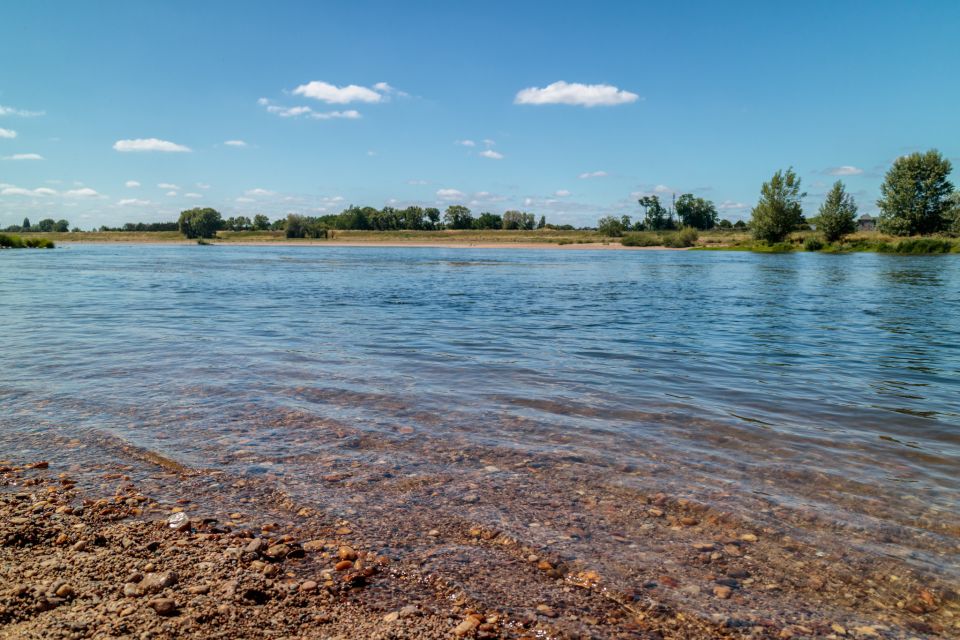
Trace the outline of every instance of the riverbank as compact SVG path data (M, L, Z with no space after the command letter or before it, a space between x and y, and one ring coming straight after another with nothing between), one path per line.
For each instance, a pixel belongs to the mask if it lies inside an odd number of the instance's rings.
M702 505L660 494L624 503L613 495L601 497L597 508L620 523L616 537L645 541L642 549L623 550L642 557L648 576L628 591L600 572L482 524L459 523L454 512L432 522L433 528L400 545L382 536L400 523L383 512L377 525L366 526L303 506L255 480L233 481L221 509L207 511L189 498L165 502L145 493L123 472L102 474L97 483L78 484L66 461L0 462L0 636L21 638L134 636L160 638L451 638L529 638L550 637L643 638L944 637L960 631L960 605L956 592L918 579L888 558L861 565L856 553L835 555L770 528L749 528ZM193 496L203 475L155 455L145 457L161 473L175 476L184 496ZM360 489L348 502L375 505L377 498ZM574 526L571 535L590 535Z

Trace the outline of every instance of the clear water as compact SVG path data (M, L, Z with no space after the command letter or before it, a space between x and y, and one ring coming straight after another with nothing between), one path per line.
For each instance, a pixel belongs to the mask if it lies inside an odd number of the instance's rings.
M118 442L162 454L190 468L222 471L229 478L261 478L294 497L340 513L363 513L348 494L376 498L379 518L437 513L501 474L503 500L457 507L508 530L524 530L536 516L534 504L506 491L512 467L538 460L555 467L558 494L583 478L598 478L616 490L666 491L748 519L781 518L785 508L848 532L868 548L897 533L884 552L955 579L960 521L960 260L957 256L764 255L736 252L601 251L492 249L74 245L52 251L0 251L0 458L69 458L77 470L102 470L106 458L148 478L156 470L111 445ZM428 492L399 485L412 478L434 483ZM352 494L326 476L348 477ZM216 501L215 485L200 500Z

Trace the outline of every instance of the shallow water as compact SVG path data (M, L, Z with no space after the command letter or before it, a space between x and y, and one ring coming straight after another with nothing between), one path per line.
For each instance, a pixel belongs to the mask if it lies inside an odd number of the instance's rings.
M865 552L894 557L950 580L960 576L956 552L960 533L960 262L956 256L766 255L735 252L600 251L495 249L72 245L52 251L0 251L0 458L62 458L66 449L76 472L104 470L106 462L126 465L142 482L157 472L117 443L160 454L190 468L223 471L221 478L257 478L293 497L345 516L428 520L455 507L465 516L549 544L577 546L565 532L577 518L524 493L524 472L537 469L560 497L592 478L614 491L685 496L749 521L775 521L788 509L804 515L797 536L841 530ZM215 505L221 482L192 499ZM594 538L592 553L613 553ZM562 512L547 522L538 508Z

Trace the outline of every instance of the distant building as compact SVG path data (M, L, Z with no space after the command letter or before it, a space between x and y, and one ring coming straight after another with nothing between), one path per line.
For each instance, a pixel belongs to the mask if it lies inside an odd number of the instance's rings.
M863 214L857 221L857 230L860 232L875 231L877 227L877 218L869 215L870 214Z

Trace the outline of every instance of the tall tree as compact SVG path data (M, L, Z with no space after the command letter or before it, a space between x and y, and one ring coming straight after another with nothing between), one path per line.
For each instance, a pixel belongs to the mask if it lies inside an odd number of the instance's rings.
M205 238L214 237L216 233L223 225L223 221L220 213L214 209L210 208L195 208L188 210L182 211L178 223L180 232L189 238Z
M645 214L643 224L643 228L647 230L656 231L670 229L675 227L674 221L667 211L660 202L659 197L655 195L641 197L637 202L644 208Z
M915 153L898 158L886 175L885 181L881 188L882 197L876 202L880 209L879 226L881 231L895 235L931 234L944 230L948 223L946 215L950 208L949 197L954 192L954 185L947 179L953 167L936 149L922 153Z
M473 218L469 208L461 205L451 205L446 210L444 214L444 221L447 228L454 229L470 229L473 225Z
M28 218L25 217L21 226L23 231L29 231L31 228L31 224Z
M718 213L713 203L708 200L694 196L688 193L680 196L677 200L675 206L678 217L682 225L696 228L702 230L708 230L717 225Z
M855 218L858 208L852 195L846 192L842 181L837 180L834 184L820 208L816 222L818 230L822 232L828 242L835 242L841 240L844 236L854 232L856 228Z
M762 185L760 201L752 210L751 227L755 238L768 242L781 242L804 221L801 203L806 194L800 190L801 181L791 167L785 172L779 169L770 180Z

